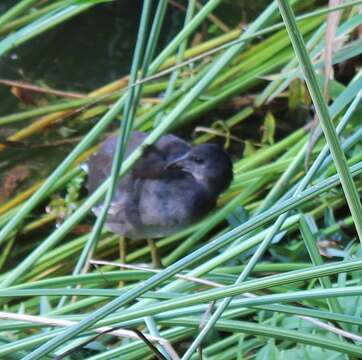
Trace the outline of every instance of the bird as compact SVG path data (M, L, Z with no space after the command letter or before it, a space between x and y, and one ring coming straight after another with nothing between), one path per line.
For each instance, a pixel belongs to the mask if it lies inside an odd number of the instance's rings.
M228 188L233 178L232 162L229 156L221 146L212 143L208 143L192 146L175 135L168 134L160 137L158 141L146 148L143 154L136 162L130 171L119 181L107 213L106 226L112 232L123 236L131 240L147 239L151 247L155 246L153 240L171 235L199 221L214 209L219 195ZM96 153L91 156L87 164L88 172L88 178L87 185L89 194L93 192L110 176L113 157L117 142L117 135L112 135L105 140ZM136 130L131 137L125 155L125 159L145 140L147 134ZM93 208L93 212L98 216L103 206L101 201ZM151 257L156 257L155 248L151 249ZM159 259L153 259L154 264L160 265Z

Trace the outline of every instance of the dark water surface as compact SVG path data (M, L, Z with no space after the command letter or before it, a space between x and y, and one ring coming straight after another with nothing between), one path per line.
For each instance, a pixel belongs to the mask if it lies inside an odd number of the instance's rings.
M88 91L96 88L128 73L137 34L138 25L142 4L142 0L117 0L111 3L98 5L37 37L20 46L0 60L0 77L28 80L32 82L42 80L48 85L56 88L83 91ZM239 24L248 18L254 17L264 6L265 1L260 1L252 5L247 1L234 1L228 0L223 2L215 12L225 23L232 27ZM163 48L182 26L184 15L182 10L169 5L164 27L159 45L159 49ZM12 0L1 0L0 5L0 13L16 3ZM187 2L178 1L182 4Z

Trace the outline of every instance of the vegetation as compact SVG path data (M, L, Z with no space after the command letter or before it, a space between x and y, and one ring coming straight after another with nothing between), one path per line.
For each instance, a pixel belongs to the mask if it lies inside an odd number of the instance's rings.
M2 167L0 195L0 302L0 359L7 359L194 359L357 359L362 357L361 336L362 209L360 200L362 163L361 88L360 54L362 50L360 1L273 1L251 22L233 29L215 14L224 2L220 0L190 1L143 0L137 38L129 74L85 95L69 90L59 91L44 85L1 80L19 98L20 107L0 118L1 128L17 130L1 141L0 150L6 164ZM118 178L123 176L143 153L144 145L124 160L124 149L133 128L149 132L145 145L150 145L166 132L173 132L195 143L214 141L224 144L234 159L234 182L220 198L217 210L199 224L156 242L165 268L157 271L149 267L151 252L144 241L129 244L125 265L120 258L120 238L103 227L105 213L95 219L90 209L102 198L109 205ZM20 0L0 16L0 57L58 26L67 26L67 20L89 10L112 5L113 1L69 0L44 1ZM120 127L121 132L111 177L93 194L87 194L82 164L110 130ZM32 150L25 157L18 154L32 146L42 151L58 146L66 156L52 170L46 169L35 176L31 169ZM185 24L162 50L158 45L165 30L165 15L171 6L176 6Z

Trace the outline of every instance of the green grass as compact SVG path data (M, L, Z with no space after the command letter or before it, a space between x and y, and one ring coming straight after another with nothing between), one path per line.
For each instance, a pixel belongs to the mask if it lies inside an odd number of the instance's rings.
M324 48L325 21L330 9L318 9L313 1L273 1L244 31L210 32L201 44L191 47L192 36L202 25L213 28L208 16L223 3L219 0L210 0L197 12L190 0L182 30L156 55L168 1L159 1L155 10L147 0L144 4L128 82L110 83L81 100L63 100L44 96L44 105L35 108L30 105L0 118L2 126L16 123L18 131L8 140L23 141L34 135L41 143L45 126L56 136L59 124L69 125L67 111L85 106L71 119L81 129L82 139L45 179L34 179L0 206L0 267L0 319L10 318L0 324L0 357L12 359L48 359L74 348L65 359L127 359L158 358L143 340L127 340L108 333L98 337L90 330L103 326L140 330L144 334L164 338L155 344L164 358L174 359L173 350L184 360L198 358L197 351L202 351L207 359L361 358L361 268L362 212L360 203L362 162L361 151L360 91L362 78L357 65L351 73L329 81L330 104L324 100L320 88L323 83L323 58L318 57ZM118 178L123 176L143 153L143 149L169 131L190 134L201 126L208 131L196 134L192 141L199 143L217 139L232 144L234 164L234 184L221 196L217 209L199 224L157 242L165 268L155 275L143 268L122 271L110 265L89 268L90 258L119 262L119 238L103 228L104 216L94 219L90 209L103 197L109 205ZM23 0L0 17L0 56L60 24L67 26L66 20L92 7L103 6L100 1L57 1L52 5ZM121 134L111 176L92 194L84 195L84 175L79 165L113 122L119 122ZM357 10L359 1L343 3L337 37L345 39L333 54L333 63L341 69L356 62L362 51L362 44L356 33L362 19ZM304 165L310 134L305 126L312 118L306 110L312 102L325 134L312 149L307 170ZM134 128L149 131L147 139L128 159L122 159L128 138ZM131 245L125 261L131 264L150 263L150 251L142 242ZM45 207L53 204L59 197L66 214L59 227L55 227L56 213L45 214ZM94 222L93 228L78 236L72 230ZM92 339L92 350L77 346ZM205 317L209 302L214 302L212 313ZM8 314L36 316L20 320ZM74 321L74 325L62 327L61 320ZM21 163L12 153L8 154L15 165ZM244 154L235 139L245 142ZM202 57L194 60L192 69L188 66L193 56ZM190 279L178 278L177 274L188 275ZM202 284L196 278L209 281Z

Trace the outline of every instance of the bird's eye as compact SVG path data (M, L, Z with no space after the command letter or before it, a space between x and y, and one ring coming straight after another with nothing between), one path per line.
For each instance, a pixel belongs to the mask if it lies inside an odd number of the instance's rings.
M193 157L193 159L192 159L195 163L199 164L203 164L204 163L204 159L203 159L199 157Z

